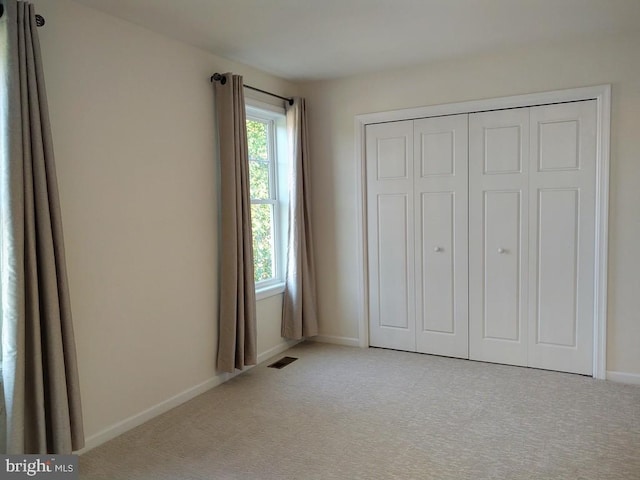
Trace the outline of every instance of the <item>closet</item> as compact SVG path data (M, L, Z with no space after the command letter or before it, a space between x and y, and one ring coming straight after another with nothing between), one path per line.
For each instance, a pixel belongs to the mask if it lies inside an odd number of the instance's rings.
M367 242L369 318L369 344L373 346L585 374L593 373L596 140L596 100L566 103L444 116L366 125L365 133Z

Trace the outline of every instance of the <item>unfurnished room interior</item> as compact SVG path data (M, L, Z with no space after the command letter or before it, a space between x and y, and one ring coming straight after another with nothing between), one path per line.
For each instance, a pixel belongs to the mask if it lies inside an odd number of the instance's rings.
M0 0L0 253L1 327L0 477L87 479L640 479L640 56L640 0L30 0Z

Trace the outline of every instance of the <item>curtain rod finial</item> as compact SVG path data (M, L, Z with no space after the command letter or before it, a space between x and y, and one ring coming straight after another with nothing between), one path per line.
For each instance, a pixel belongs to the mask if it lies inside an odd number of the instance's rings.
M225 85L227 80L225 76L224 76L219 73L214 73L210 79L211 82L218 81L220 81L222 85Z

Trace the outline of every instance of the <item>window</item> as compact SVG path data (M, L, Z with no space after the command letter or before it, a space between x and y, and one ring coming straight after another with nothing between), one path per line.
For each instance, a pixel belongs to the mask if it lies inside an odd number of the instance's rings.
M283 245L286 238L285 224L287 219L286 166L285 154L286 150L286 138L284 110L268 105L256 106L257 102L248 101L246 106L247 114L246 124L249 160L249 171L254 260L254 276L258 298L281 292L284 279L285 262Z

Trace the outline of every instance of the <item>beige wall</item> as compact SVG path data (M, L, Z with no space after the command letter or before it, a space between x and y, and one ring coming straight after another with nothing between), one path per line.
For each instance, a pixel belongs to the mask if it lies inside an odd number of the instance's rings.
M104 431L198 385L215 380L216 324L218 278L215 131L212 88L208 78L213 72L233 71L245 75L245 82L283 94L295 94L293 85L250 68L230 62L66 0L37 1L37 9L47 20L40 30L59 181L79 363L86 436L91 440ZM258 304L259 353L269 352L283 343L279 335L281 298L276 296Z
M607 346L607 370L640 374L640 294L640 255L637 248L640 231L640 138L638 132L640 117L640 64L637 60L640 49L640 34L633 36L611 38L548 46L544 48L514 50L504 53L450 61L410 69L389 71L337 80L309 83L302 87L309 104L313 189L313 214L316 237L321 333L348 343L358 336L359 300L357 206L354 118L357 114L610 83L612 87L612 129L610 198L608 339Z

